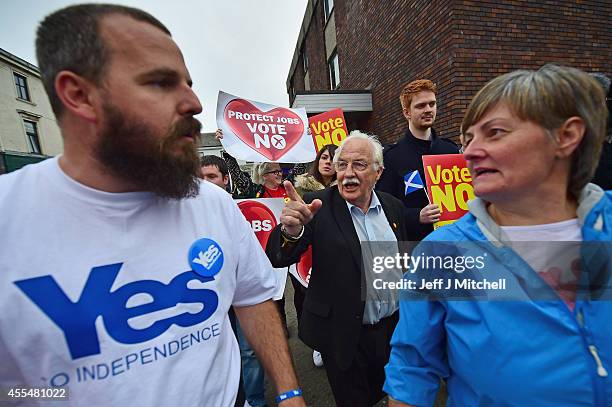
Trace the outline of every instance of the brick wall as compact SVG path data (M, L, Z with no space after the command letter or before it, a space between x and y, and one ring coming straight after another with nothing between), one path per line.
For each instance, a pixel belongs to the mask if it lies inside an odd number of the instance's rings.
M403 84L418 78L429 78L438 85L438 116L435 127L443 135L456 138L464 111L471 98L482 85L495 76L520 68L534 69L548 62L557 62L577 67L592 72L612 73L612 9L608 0L572 1L528 1L522 0L490 1L470 1L448 0L426 1L397 0L391 1L361 0L335 0L335 17L342 90L371 89L373 94L373 114L363 122L364 129L379 135L386 142L393 142L402 134L407 124L401 113L398 97ZM323 38L323 3L319 1L306 41L309 53L311 90L329 90L329 84ZM303 73L299 63L292 81L296 90L303 90Z
M461 1L455 9L454 46L454 70L453 102L450 126L458 130L465 109L471 98L483 84L492 78L517 69L536 69L544 64L554 62L575 67L590 72L612 73L612 4L606 0L582 2L568 1L507 1L503 2L489 1Z
M311 90L324 90L326 91L330 89L325 50L324 35L324 17L323 2L319 0L315 6L314 14L309 26L306 37L302 46L306 51L308 59L308 68L310 87ZM304 80L305 75L302 55L301 53L291 82L295 91L305 91ZM289 101L292 102L292 97Z
M336 2L337 35L342 89L373 89L373 112L370 130L388 143L400 137L407 125L401 111L399 100L399 94L404 84L414 79L428 77L439 85L441 99L448 93L451 71L449 63L451 32L451 15L448 11L451 0L442 0L435 2L417 1L355 1L345 0ZM447 113L443 107L438 112L442 123Z
M316 5L307 36L305 42L309 60L309 67L310 85L312 90L328 90L330 89L326 58L324 34L324 18L323 1L319 0Z

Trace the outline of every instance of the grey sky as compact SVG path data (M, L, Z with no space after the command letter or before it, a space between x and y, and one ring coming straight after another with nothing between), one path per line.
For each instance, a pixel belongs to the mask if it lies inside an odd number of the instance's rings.
M218 90L263 102L288 107L285 83L306 6L306 0L121 0L111 2L141 8L151 13L169 28L182 51L194 82L194 89L203 104L203 113L197 117L203 122L203 131L212 131L216 128L215 117L216 101ZM60 0L0 0L0 47L36 65L34 46L35 32L38 23L45 15L66 5L79 3L78 1Z

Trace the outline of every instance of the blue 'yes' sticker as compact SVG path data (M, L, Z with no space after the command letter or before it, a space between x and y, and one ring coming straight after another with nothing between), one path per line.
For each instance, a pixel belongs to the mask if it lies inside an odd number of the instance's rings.
M218 243L211 239L207 238L202 238L193 243L188 254L188 260L193 271L205 277L213 277L221 270L224 260L223 252Z

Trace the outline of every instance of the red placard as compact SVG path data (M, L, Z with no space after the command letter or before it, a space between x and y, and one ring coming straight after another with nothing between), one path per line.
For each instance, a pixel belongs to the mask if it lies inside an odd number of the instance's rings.
M272 230L277 224L276 216L272 210L263 203L255 200L245 200L238 203L239 208L246 219L250 223L251 227L263 249L265 250L267 242Z
M301 256L299 261L296 265L296 272L291 272L298 280L303 286L308 287L308 285L312 269L312 247L313 246L309 245L306 251Z
M446 155L425 155L422 157L428 194L431 203L437 204L440 208L441 212L440 220L434 224L435 228L451 223L462 217L468 211L467 202L475 197L471 183L472 179L465 160L462 154L450 154Z
M325 145L332 144L338 145L347 137L348 133L345 120L342 109L337 108L309 118L309 125L317 152L321 150Z

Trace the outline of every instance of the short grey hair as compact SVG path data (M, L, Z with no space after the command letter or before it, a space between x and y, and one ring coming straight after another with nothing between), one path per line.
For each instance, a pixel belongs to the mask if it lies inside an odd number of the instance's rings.
M603 88L594 77L574 68L547 64L536 71L526 70L519 70L502 75L488 82L473 98L465 113L461 126L461 134L465 134L468 128L479 121L488 111L501 102L505 102L519 119L533 122L544 128L552 138L553 132L572 116L580 117L586 125L585 134L581 142L572 155L572 164L569 177L568 192L577 199L581 190L593 177L597 166L604 139L607 113Z
M253 182L257 184L264 184L264 180L263 177L266 172L273 171L276 165L281 166L277 163L267 162L261 163L256 163L253 168L252 173Z
M373 153L372 160L375 171L379 168L383 167L383 148L381 144L376 135L368 134L362 132L358 130L354 130L350 132L347 138L342 141L335 154L333 160L334 163L337 163L340 156L342 152L344 146L348 141L353 140L364 140L369 142L372 148Z

